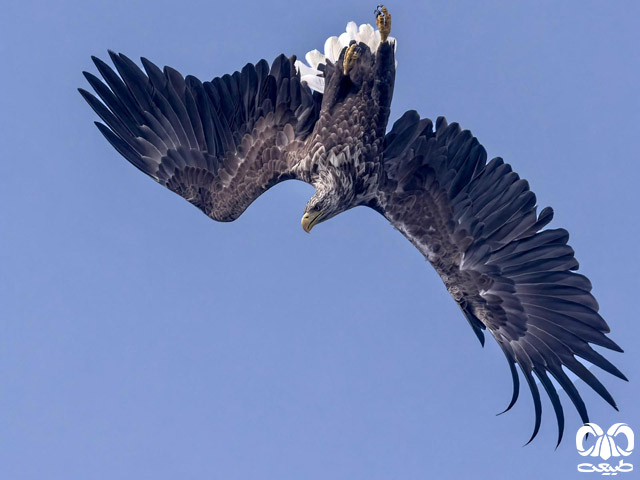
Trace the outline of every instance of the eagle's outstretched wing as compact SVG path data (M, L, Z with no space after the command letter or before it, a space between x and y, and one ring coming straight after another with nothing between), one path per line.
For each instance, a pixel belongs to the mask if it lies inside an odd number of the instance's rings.
M430 261L461 308L480 341L484 341L483 329L487 328L498 342L507 358L515 385L508 411L518 398L519 382L515 364L519 365L533 395L536 418L532 440L540 427L541 403L534 373L551 399L558 422L560 443L564 425L563 410L556 391L547 374L552 375L571 399L584 422L589 422L585 405L573 383L562 369L567 368L583 380L616 409L615 402L605 387L575 356L580 357L622 379L627 379L616 367L592 348L590 343L621 352L620 347L606 336L610 328L598 313L598 305L591 293L591 284L585 276L575 273L578 268L573 249L567 244L569 236L565 229L540 230L552 220L553 211L546 207L536 216L536 198L526 182L498 157L486 163L486 152L469 131L462 131L456 123L448 125L444 118L439 118L434 133L432 122L411 111L397 121L385 139L384 164L387 184L380 199L380 210Z
M102 101L83 89L79 91L106 125L96 121L97 126L110 143L131 163L158 182L185 198L215 220L233 221L262 193L277 183L295 177L291 167L298 161L297 150L312 130L319 113L322 95L311 91L301 80L294 66L295 56L290 59L281 54L270 67L264 59L254 65L248 64L240 71L203 83L193 76L184 77L175 70L165 66L163 71L143 57L142 63L146 73L124 55L109 52L118 74L97 57L93 59L105 83L90 73L83 73Z

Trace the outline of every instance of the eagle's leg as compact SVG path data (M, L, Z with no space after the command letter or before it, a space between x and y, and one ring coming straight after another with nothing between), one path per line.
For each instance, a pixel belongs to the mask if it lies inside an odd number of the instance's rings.
M347 75L349 71L355 63L359 55L356 43L352 43L354 44L350 45L345 53L343 64L344 75Z
M379 5L376 11L376 20L377 26L381 36L381 42L386 42L391 30L391 16L387 9L384 5Z

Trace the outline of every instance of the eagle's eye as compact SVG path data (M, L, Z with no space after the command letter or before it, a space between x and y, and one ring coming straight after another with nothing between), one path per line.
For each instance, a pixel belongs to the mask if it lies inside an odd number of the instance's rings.
M319 205L315 205L312 209L314 211L320 211L320 207Z

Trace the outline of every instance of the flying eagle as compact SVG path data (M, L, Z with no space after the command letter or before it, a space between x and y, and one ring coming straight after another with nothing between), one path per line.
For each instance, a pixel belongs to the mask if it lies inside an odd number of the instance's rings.
M316 188L305 208L301 226L306 231L355 206L368 206L381 214L423 254L436 270L482 344L485 329L493 335L506 356L514 384L509 410L517 400L519 389L518 365L534 399L535 425L531 441L540 429L541 417L540 383L552 402L558 424L558 445L564 429L563 409L550 374L568 395L585 424L589 421L584 402L563 366L580 378L617 410L613 397L577 356L626 381L625 375L589 345L594 344L622 353L622 349L604 334L610 331L591 292L591 281L576 272L578 266L565 229L542 229L552 220L553 212L548 206L537 213L536 196L501 157L488 161L485 149L471 133L440 117L435 123L409 110L387 131L396 67L394 38L390 37L391 15L382 5L376 11L377 28L350 22L342 35L326 40L324 54L316 50L306 53L307 64L281 54L270 66L264 59L241 70L204 82L165 66L163 70L142 57L143 71L125 55L108 52L118 73L98 58L92 58L103 80L85 71L84 75L100 99L80 88L80 92L104 123L96 122L97 127L116 150L142 172L192 203L215 221L235 221L256 198L279 182L297 178Z

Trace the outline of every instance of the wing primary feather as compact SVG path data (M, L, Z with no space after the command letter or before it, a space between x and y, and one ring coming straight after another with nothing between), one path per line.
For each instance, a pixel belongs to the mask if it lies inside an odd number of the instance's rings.
M95 124L103 135L115 149L137 168L146 174L154 178L156 178L142 159L139 154L132 149L128 144L115 134L106 126L99 122L94 122Z
M138 124L143 124L143 119L139 111L137 103L120 77L104 62L98 58L91 56L92 59L98 70L107 83L112 92L117 96L124 108L122 113L126 113L132 120Z
M589 416L585 404L575 386L563 370L561 366L550 366L549 371L567 394L577 410L583 424L589 423Z
M539 431L541 423L542 408L540 396L536 383L532 376L530 371L525 369L521 364L521 370L526 380L531 392L534 404L535 417L535 421L534 430L531 437L525 444L526 445L532 442L537 435Z
M146 73L152 86L157 89L161 91L165 90L167 81L161 69L144 57L141 57L141 62Z
M513 389L512 396L510 402L506 408L501 412L496 415L501 415L505 413L511 409L515 404L519 396L519 387L520 383L519 380L519 376L516 369L514 360L506 350L502 349L506 357L509 367L512 378Z
M197 104L192 91L198 80L192 76L186 76L187 87L185 94L185 106L191 127L196 138L196 146L202 151L207 151L207 145L204 133L202 121L198 109Z
M95 96L80 87L78 90L85 100L98 115L116 134L122 138L132 138L130 130L126 127L124 123L99 101Z
M127 109L117 96L113 93L111 89L95 76L88 72L83 72L83 74L100 98L108 108L122 123L129 131L133 135L137 130L137 124Z
M472 328L475 334L480 342L482 347L484 347L485 339L483 331L487 327L477 318L468 305L459 304L459 305L465 316L469 324Z
M198 144L184 101L170 84L168 88L168 95L167 99L171 107L171 111L175 117L174 129L184 135L184 139L181 144L197 150Z
M594 390L608 403L618 412L618 408L616 402L601 382L581 363L571 356L571 359L565 359L564 363L569 369L586 383Z
M150 94L151 86L148 78L139 68L136 64L123 54L117 54L109 50L109 54L120 76L129 90L132 96L142 108L144 110L150 110L151 98Z
M545 370L540 367L536 367L534 371L544 388L551 401L556 416L558 427L558 437L556 446L556 450L561 442L563 436L564 426L564 415L562 406L556 390L546 374Z

